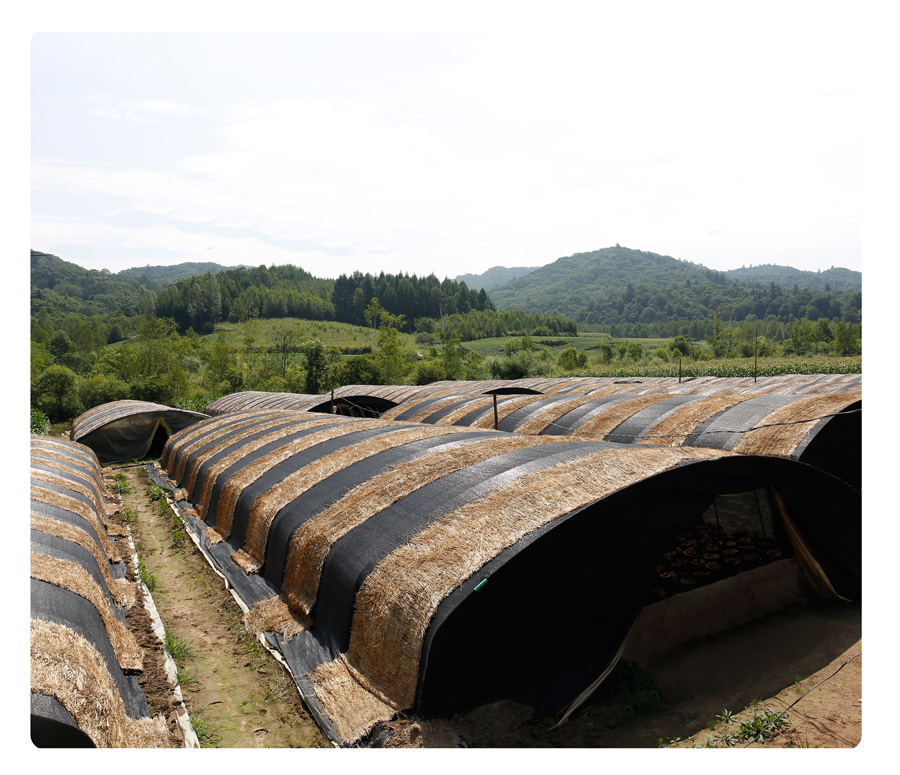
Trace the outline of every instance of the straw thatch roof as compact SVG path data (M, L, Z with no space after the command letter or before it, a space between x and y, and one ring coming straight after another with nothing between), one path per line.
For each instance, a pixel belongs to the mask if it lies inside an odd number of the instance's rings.
M169 741L164 719L150 719L147 702L136 677L143 669L143 652L125 623L124 608L135 603L137 590L125 577L125 569L112 542L107 503L110 495L102 483L102 470L95 454L81 444L56 438L33 436L31 442L31 706L32 742L39 747L166 747Z
M766 377L716 377L712 376L690 377L613 377L531 378L503 381L505 388L521 387L533 389L545 394L576 393L585 394L614 386L617 392L641 394L655 392L674 394L691 394L700 393L706 395L741 393L750 393L759 395L776 394L820 395L846 391L861 390L861 374L801 375L788 374ZM497 380L484 383L497 388ZM453 383L439 382L433 386L443 386Z
M818 466L860 487L861 390L851 390L845 381L836 392L809 392L809 380L802 380L807 391L776 392L770 384L768 394L732 391L733 385L720 384L697 392L666 393L658 389L634 390L641 386L608 384L585 393L555 391L548 395L480 397L458 395L421 396L382 414L385 419L443 425L492 428L522 434L547 435L575 435L627 444L637 443L664 446L691 446L794 458ZM784 388L797 382L782 381L779 387Z
M321 403L322 397L318 395L253 391L242 391L217 398L204 408L204 413L211 417L236 412L260 409L285 409L299 411L307 410L312 405Z
M654 559L678 529L699 519L719 493L776 492L791 520L802 566L844 596L858 593L858 493L832 477L790 460L688 446L664 447L552 435L515 434L483 429L276 411L259 411L209 419L171 437L161 460L160 481L184 489L181 506L190 510L206 553L251 610L247 626L268 636L281 650L309 707L333 740L349 745L402 709L449 714L504 697L527 703L540 715L558 710L608 667L650 592ZM518 396L503 400L522 410L536 397ZM536 637L536 613L553 641Z

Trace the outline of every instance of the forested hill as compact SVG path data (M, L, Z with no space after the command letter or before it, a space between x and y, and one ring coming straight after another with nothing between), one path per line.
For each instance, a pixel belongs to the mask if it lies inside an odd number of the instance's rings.
M480 274L467 274L458 276L454 278L456 282L465 283L468 287L482 289L487 291L516 279L534 271L536 267L508 267L495 266Z
M160 265L128 268L119 271L116 277L133 279L146 286L155 290L160 290L180 279L203 275L208 272L215 274L238 267L226 266L213 262L183 262L175 265ZM246 265L240 265L244 268L251 268Z
M369 325L367 310L375 298L380 308L392 315L404 317L404 329L411 332L420 322L426 329L445 316L495 312L486 291L470 289L464 284L430 275L352 273L333 280L317 278L301 268L290 265L228 268L176 280L157 291L147 282L160 282L144 275L85 269L53 255L31 250L31 284L32 316L39 316L45 329L49 318L58 319L68 315L107 316L105 324L112 327L111 316L116 317L120 330L123 324L119 318L147 315L173 319L182 332L192 327L196 333L208 333L221 321L237 322L253 318L292 317L313 320L332 320L360 325ZM535 322L535 331L574 333L574 322L551 319ZM494 331L501 322L518 330L525 318L487 316L482 322Z
M785 287L774 281L766 283L732 279L728 273L719 272L694 263L658 254L616 246L563 258L492 290L490 296L496 308L563 316L587 324L658 324L677 321L708 320L717 312L723 322L770 318L786 323L801 317L839 319L855 323L861 320L861 291Z
M113 274L106 270L89 270L61 259L54 255L31 250L31 304L32 314L36 314L43 310L50 314L70 314L93 315L113 312L117 310L130 311L136 307L140 293L140 283L133 279Z
M32 314L45 310L51 314L73 314L92 315L124 311L127 315L138 306L142 286L155 293L161 291L179 279L224 271L231 268L210 262L187 262L175 265L132 268L113 273L107 270L87 269L48 253L31 250L31 280Z
M785 288L791 288L795 286L812 290L829 290L862 291L862 276L861 272L843 268L832 267L827 270L816 272L801 270L792 267L770 264L764 264L725 271L725 274L732 279L757 283L774 283Z

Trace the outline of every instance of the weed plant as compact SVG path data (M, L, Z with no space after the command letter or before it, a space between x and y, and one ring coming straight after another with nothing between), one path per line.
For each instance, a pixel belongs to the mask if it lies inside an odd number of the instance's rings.
M198 680L194 675L187 671L180 668L176 670L176 679L179 685L183 688L194 686L198 684Z
M180 665L187 660L195 656L196 652L195 649L191 643L180 638L167 630L165 633L164 644L166 649L172 657L176 664Z
M719 735L709 735L705 744L695 744L695 747L718 747L722 745L730 747L740 744L761 743L775 736L790 724L787 712L774 710L770 708L761 708L758 701L751 704L752 715L738 724L733 713L727 710L710 719L707 725L708 730L714 728L717 722L722 722L727 728L736 723L736 728ZM658 747L671 747L680 742L680 738L673 738L667 741L660 737Z
M110 486L110 490L119 495L130 494L133 490L124 473L115 473L114 481Z
M156 577L147 570L142 560L138 560L138 574L141 581L151 593L156 589L157 583Z
M166 491L162 488L155 485L150 485L147 489L147 496L153 501L165 501Z
M50 421L46 414L39 410L31 410L30 425L30 432L34 434L41 434L46 435L51 432L51 426Z
M663 710L668 707L662 698L659 687L652 677L638 668L634 663L629 661L625 663L617 675L617 680L613 693L614 698L622 705L621 715L631 718Z
M208 747L219 748L222 741L222 735L220 734L222 727L214 723L206 714L206 707L191 713L191 724L198 739L202 747Z

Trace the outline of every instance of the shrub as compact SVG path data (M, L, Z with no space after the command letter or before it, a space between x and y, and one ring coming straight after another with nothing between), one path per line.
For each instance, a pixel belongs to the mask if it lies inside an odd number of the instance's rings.
M39 410L33 409L31 412L31 433L40 434L50 434L50 421L46 414Z

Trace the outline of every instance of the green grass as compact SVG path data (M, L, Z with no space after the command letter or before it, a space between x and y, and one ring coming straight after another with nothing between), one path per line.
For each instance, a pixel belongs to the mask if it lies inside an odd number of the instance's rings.
M194 646L189 642L180 638L167 630L165 634L164 645L166 649L178 665L195 656L196 652Z
M254 334L258 344L270 342L278 331L283 330L285 326L291 326L298 331L301 339L320 339L326 347L333 346L343 349L358 350L374 347L374 333L371 328L333 321L314 321L291 318L274 318L256 321ZM225 322L217 325L214 333L200 338L204 339L213 338L221 331L235 346L242 347L247 324ZM413 335L407 332L401 334L402 343L411 348L417 347Z
M179 685L183 688L197 685L199 682L197 678L190 672L179 668L176 671L176 679Z
M222 740L221 732L223 728L212 721L206 714L206 707L205 707L191 713L191 725L202 747L220 747Z
M567 348L572 347L578 350L585 350L589 358L596 354L595 350L601 343L611 341L609 337L604 335L592 335L588 334L575 337L531 337L537 347L548 349L556 360L560 352ZM495 337L492 338L463 342L464 346L477 352L485 357L499 357L503 355L505 344L511 339L515 339L519 337ZM668 340L635 340L644 343L651 342L664 342Z

